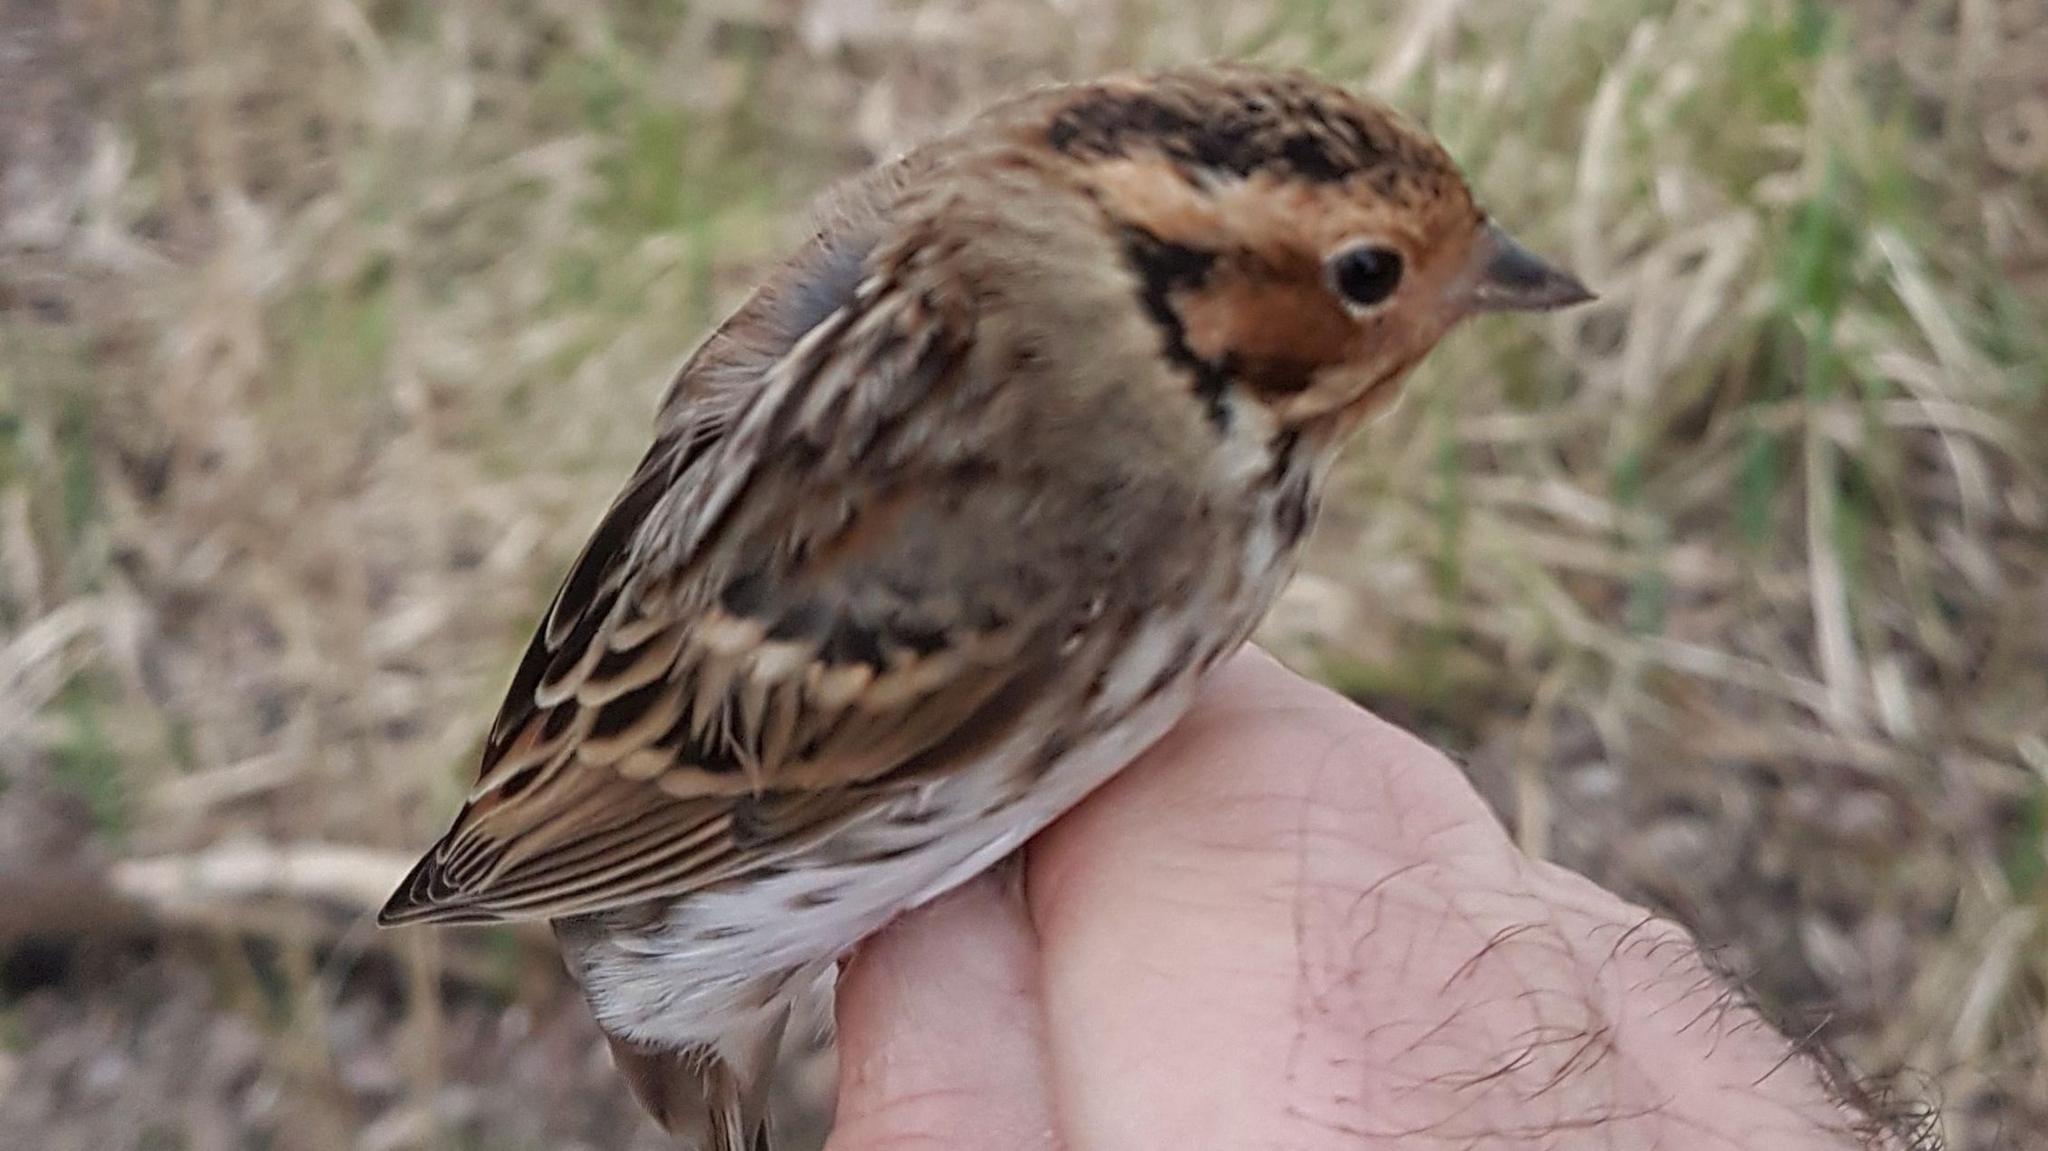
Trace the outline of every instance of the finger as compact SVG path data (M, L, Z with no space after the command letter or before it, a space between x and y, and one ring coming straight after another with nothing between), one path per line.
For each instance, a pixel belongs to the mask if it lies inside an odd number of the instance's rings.
M1032 844L1028 877L1031 913L1040 937L1055 1098L1074 1150L1188 1146L1358 1147L1362 1109L1377 1021L1401 1018L1401 957L1373 954L1377 943L1446 930L1442 922L1404 922L1433 912L1400 896L1419 859L1482 870L1509 867L1514 854L1502 830L1453 766L1414 738L1285 671L1263 654L1252 652L1219 671L1186 722L1099 793ZM1432 985L1446 973L1420 972Z
M976 1147L999 1151L1043 1151L1056 1146L1046 1086L1036 944L1009 875L983 878L909 915L861 947L850 961L838 984L837 1011L841 1067L838 1109L827 1151L904 1151L908 1148Z

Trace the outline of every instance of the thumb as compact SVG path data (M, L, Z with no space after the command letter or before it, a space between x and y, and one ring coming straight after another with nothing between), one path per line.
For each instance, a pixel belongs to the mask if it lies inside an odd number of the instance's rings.
M902 1151L907 1148L977 1147L991 1151L1050 1151L1058 1146L1048 1099L1036 941L1007 874L982 878L901 919L857 950L842 974L837 992L840 1086L834 1129L825 1151Z

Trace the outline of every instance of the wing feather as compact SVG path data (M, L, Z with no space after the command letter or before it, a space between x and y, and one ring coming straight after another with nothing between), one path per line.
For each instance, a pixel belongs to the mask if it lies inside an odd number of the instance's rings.
M774 324L773 287L706 343L665 405L663 432L572 568L526 652L486 745L479 780L451 830L411 873L379 917L385 923L567 916L684 894L779 861L870 808L893 777L930 769L935 749L964 747L1016 715L1019 686L1038 682L1063 608L1055 596L1021 601L1003 577L972 581L932 566L927 540L938 534L966 537L1020 499L1021 480L973 456L971 439L920 427L967 364L972 315L941 311L924 265L867 252L865 276L833 264L828 278L845 294L838 307L821 312L816 293L791 292L812 324L748 385L734 350L770 346L757 329Z

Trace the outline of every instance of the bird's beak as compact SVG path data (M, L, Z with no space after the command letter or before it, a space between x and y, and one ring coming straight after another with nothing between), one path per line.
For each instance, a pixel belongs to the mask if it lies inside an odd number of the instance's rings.
M1586 302L1597 298L1577 277L1544 261L1511 237L1496 224L1486 224L1473 255L1474 267L1465 305L1471 312L1514 311L1550 311Z

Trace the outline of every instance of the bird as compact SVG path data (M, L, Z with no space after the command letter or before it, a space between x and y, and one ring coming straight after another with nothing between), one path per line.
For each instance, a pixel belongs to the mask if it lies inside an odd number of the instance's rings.
M894 919L999 863L1136 757L1181 717L1205 673L1243 644L1292 573L1340 447L1456 322L1484 312L1555 310L1593 298L1578 278L1530 252L1481 209L1444 146L1390 106L1303 72L1227 63L1067 84L1016 95L826 194L808 238L688 356L657 407L653 443L574 561L517 667L464 806L380 912L384 925L547 920L634 1096L684 1145L721 1151L769 1149L768 1091L784 1029L828 1001L838 959Z

